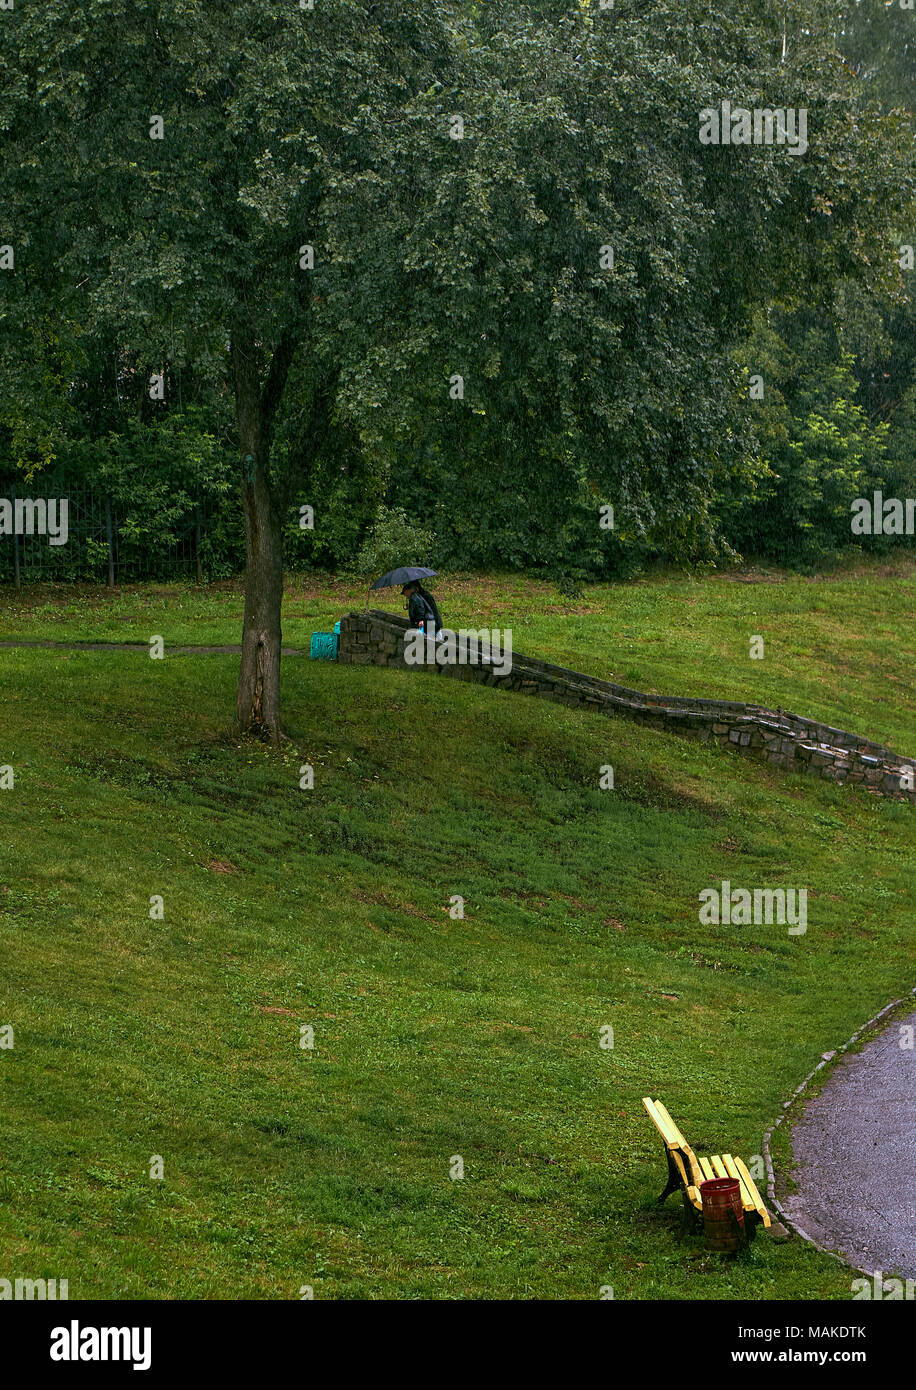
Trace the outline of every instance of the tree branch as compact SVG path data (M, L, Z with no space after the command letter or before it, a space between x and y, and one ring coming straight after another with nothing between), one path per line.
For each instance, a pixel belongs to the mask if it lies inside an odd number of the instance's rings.
M280 341L274 353L260 399L261 414L265 429L269 432L272 427L274 418L285 388L297 344L297 338L287 330L281 336Z

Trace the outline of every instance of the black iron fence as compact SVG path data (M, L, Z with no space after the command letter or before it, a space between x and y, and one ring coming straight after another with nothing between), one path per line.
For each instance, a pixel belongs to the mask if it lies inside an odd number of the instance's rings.
M113 585L182 579L199 583L239 576L245 567L244 531L237 492L233 489L194 496L187 491L159 493L156 502L145 499L139 484L134 496L104 492L58 474L40 474L29 484L0 473L0 585L84 582ZM316 551L314 530L301 528L300 504L306 495L291 502L283 537L285 564L292 571L304 571L328 560L328 542L323 553ZM61 523L61 503L66 500L66 542L54 545L48 532ZM17 501L20 505L19 527L15 526ZM354 549L358 538L343 537Z
M0 582L17 586L30 583L88 581L113 585L155 579L189 578L198 582L236 572L242 563L237 546L231 543L218 508L207 501L196 502L181 514L171 513L166 524L158 526L118 500L94 493L81 486L68 486L66 480L41 476L29 488L20 481L0 483L0 497L10 503L14 533L0 535ZM43 521L43 509L19 506L19 533L16 531L16 504L38 499L57 503L56 520L62 521L61 503L66 498L66 542L53 545Z

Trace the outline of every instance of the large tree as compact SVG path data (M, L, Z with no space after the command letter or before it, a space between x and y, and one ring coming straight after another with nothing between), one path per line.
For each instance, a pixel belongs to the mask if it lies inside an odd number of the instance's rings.
M422 146L446 148L433 93L454 62L445 6L423 2L404 7L352 3L201 5L194 0L90 0L86 2L21 6L4 18L3 90L5 239L16 249L16 278L4 315L8 349L16 350L17 321L49 312L74 338L86 329L115 336L124 351L151 365L152 391L159 393L188 366L217 373L234 400L247 557L243 646L237 705L239 726L278 737L282 529L293 479L271 452L277 419L295 362L298 368L297 412L309 414L299 435L318 447L343 391L353 415L364 418L396 396L384 384L407 350L396 334L410 290L403 250L426 172Z

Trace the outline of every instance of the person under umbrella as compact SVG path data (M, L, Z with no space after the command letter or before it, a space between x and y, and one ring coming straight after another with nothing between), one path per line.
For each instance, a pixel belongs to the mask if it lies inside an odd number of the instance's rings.
M407 600L408 618L411 626L437 638L441 636L441 618L435 598L422 584L419 579L413 579L402 586L402 594Z
M435 598L422 584L423 579L436 577L437 572L429 568L416 566L407 566L394 569L375 580L370 587L370 591L383 588L401 586L402 595L407 599L408 617L411 625L424 631L433 633L438 639L441 635L441 617Z

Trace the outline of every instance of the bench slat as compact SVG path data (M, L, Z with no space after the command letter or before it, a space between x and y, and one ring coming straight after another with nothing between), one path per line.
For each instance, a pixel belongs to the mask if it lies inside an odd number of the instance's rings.
M656 1101L656 1106L659 1112L673 1133L677 1146L681 1148L687 1148L687 1142L681 1131L665 1106L661 1101Z
M643 1098L643 1104L665 1142L669 1148L681 1148L685 1142L680 1132L663 1105L648 1098Z
M690 1146L685 1143L682 1150L688 1162L692 1178L693 1184L698 1187L700 1182L703 1181L703 1175L697 1159Z
M733 1157L726 1153L722 1157L728 1176L739 1181L740 1185L743 1209L747 1211L752 1211L756 1209L755 1204L742 1177Z
M705 1180L712 1180L715 1175L708 1158L700 1157L699 1162Z
M729 1175L721 1157L717 1155L713 1155L710 1160L715 1173L716 1177L721 1178L727 1178Z
M769 1215L763 1203L757 1188L746 1166L741 1159L736 1156L735 1162L753 1200L755 1207L763 1222L764 1226L768 1228L771 1224Z

